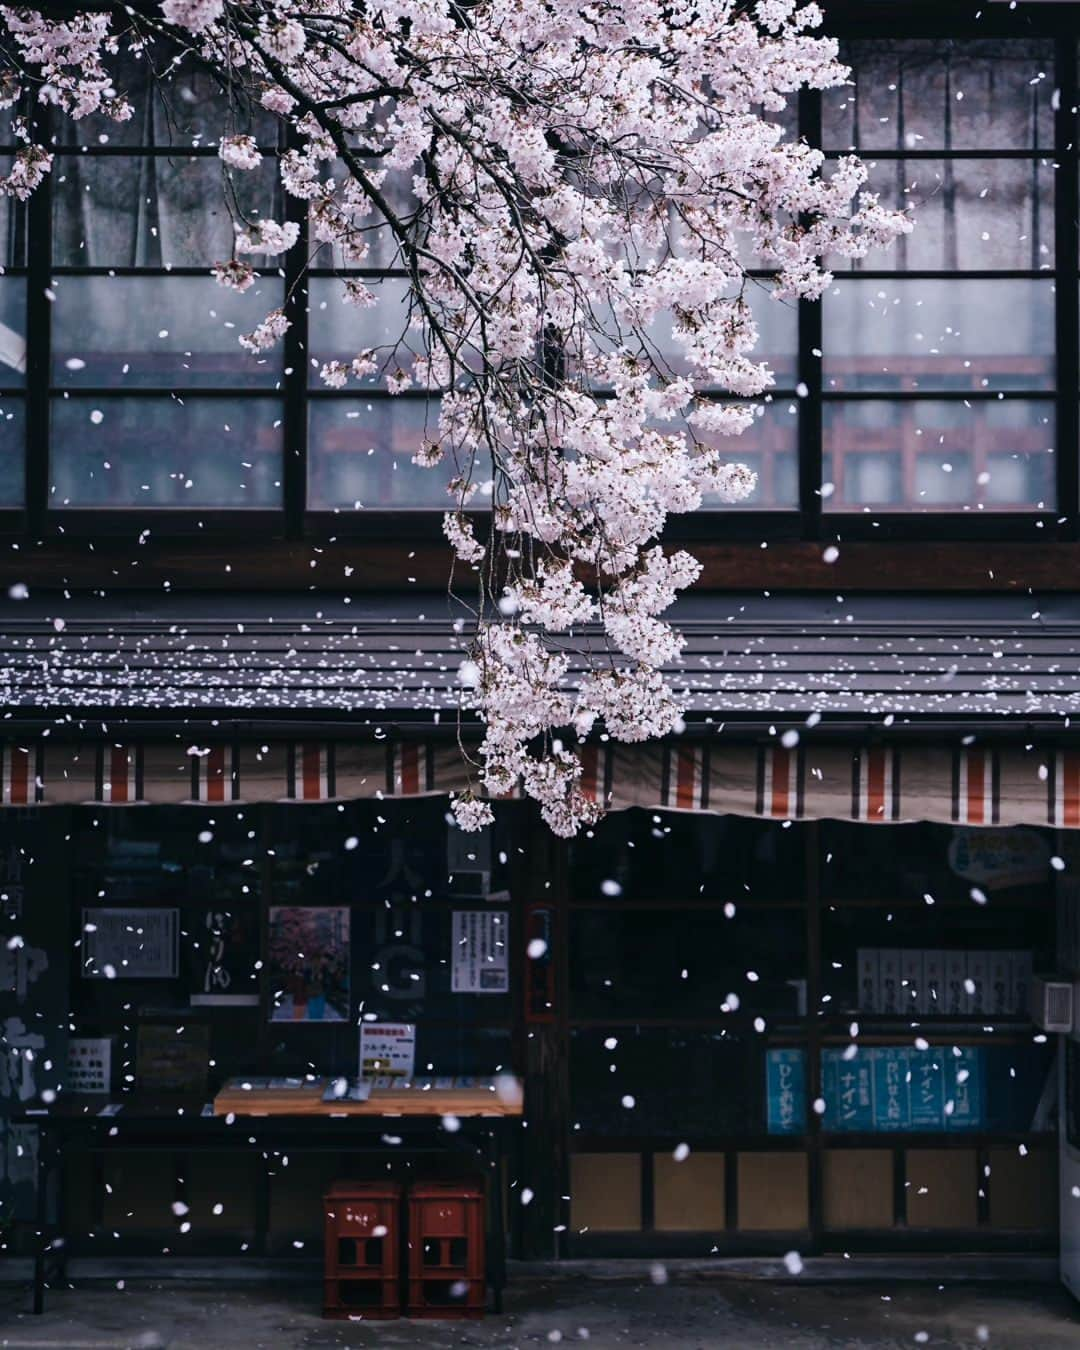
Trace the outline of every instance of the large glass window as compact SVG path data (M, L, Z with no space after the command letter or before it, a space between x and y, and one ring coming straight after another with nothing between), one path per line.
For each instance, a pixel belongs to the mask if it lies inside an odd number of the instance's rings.
M390 235L376 230L361 264L316 241L299 203L283 198L277 164L283 131L260 108L235 109L231 125L257 135L264 161L254 173L231 172L216 153L224 96L207 73L182 64L160 85L142 62L134 72L136 115L126 123L55 118L56 164L30 229L25 207L6 198L0 204L0 507L22 508L29 482L35 510L189 508L204 516L215 507L334 516L331 528L362 531L373 512L436 512L446 507L445 472L419 469L412 456L437 433L438 398L415 389L391 398L380 374L333 389L319 375L326 362L350 362L362 351L388 355L409 328L408 284ZM824 512L830 533L875 526L951 530L956 516L983 516L989 533L1022 514L1048 524L1075 513L1079 372L1062 356L1079 346L1077 303L1074 209L1059 187L1075 181L1076 116L1053 93L1075 82L1076 56L1050 36L994 39L859 38L842 45L853 78L841 88L792 100L783 117L790 130L822 146L827 171L853 150L868 164L868 189L915 217L914 232L862 260L827 259L835 275L820 305L776 301L769 269L755 256L745 287L776 382L747 432L722 447L758 473L757 489L738 511L719 501L706 501L706 527L719 534L756 513L813 536ZM258 278L243 295L223 289L209 275L210 265L233 254L234 218L284 220L287 214L302 230L295 256L251 256ZM280 305L292 323L286 341L255 357L236 341ZM383 191L405 216L417 209L407 175L389 175ZM645 336L676 372L680 356L662 316ZM48 408L24 387L27 366L50 373ZM343 302L342 275L375 291L374 307ZM49 468L26 477L26 435ZM11 146L5 118L0 121L0 171ZM25 346L47 344L39 361Z
M82 508L195 510L277 508L283 504L284 362L281 345L257 356L245 351L238 340L285 300L280 259L253 255L257 281L243 294L224 289L209 276L210 265L233 255L234 222L227 199L240 219L282 219L283 201L275 157L278 130L264 114L253 123L265 146L264 162L255 172L230 172L209 137L220 130L223 96L204 72L182 66L161 84L149 75L152 52L125 77L126 88L134 81L135 117L117 126L105 119L57 120L58 153L51 181L50 374L48 508L58 511Z
M855 41L843 53L853 72L852 84L823 94L822 145L833 159L854 149L869 163L869 186L887 206L912 211L916 227L888 252L845 264L842 259L822 306L822 474L825 511L1051 511L1057 509L1055 407L1041 397L1056 384L1054 88L1054 51L1051 42L943 42Z

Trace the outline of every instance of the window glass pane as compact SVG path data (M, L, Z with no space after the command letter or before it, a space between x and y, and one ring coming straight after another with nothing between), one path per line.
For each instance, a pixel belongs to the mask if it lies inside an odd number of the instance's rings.
M278 121L263 108L245 101L230 109L228 99L216 78L193 61L184 61L176 68L176 48L155 51L151 46L144 55L128 51L106 63L115 74L117 85L133 108L133 117L122 123L101 114L75 120L58 115L57 144L94 148L100 145L132 147L191 146L215 144L224 127L237 134L255 134L262 144L273 146L278 142ZM153 74L168 69L170 74Z
M801 899L806 841L799 824L785 830L771 821L679 811L653 812L638 808L611 813L572 841L570 851L570 893L575 900L599 900L614 893L625 900L715 899L749 904L761 899ZM697 668L698 653L688 648L685 658L688 670Z
M827 511L866 507L909 509L1055 509L1054 454L1055 421L1053 403L1040 400L918 400L897 402L887 400L826 402L823 412L824 467Z
M766 361L774 375L776 388L792 388L796 382L798 309L793 301L772 300L770 281L764 279L748 281L743 295L750 307L759 335L757 346L748 354L753 361ZM690 368L685 359L683 347L672 338L675 316L670 312L662 312L647 331L649 350L675 373L689 373ZM627 334L626 343L633 351L638 346L633 334Z
M738 436L698 435L699 442L720 448L731 462L744 463L759 476L752 497L736 505L744 509L759 509L795 507L798 499L798 399L778 397L760 406L760 413L748 429ZM737 507L711 494L702 502L705 508L731 510Z
M365 278L363 282L376 297L376 305L364 307L346 301L344 281L337 277L311 277L309 285L309 348L310 352L309 383L314 387L325 387L318 373L323 363L333 360L348 363L363 350L377 351L379 357L387 356L404 336L409 316L408 299L408 282L402 278ZM384 374L377 373L364 380L365 385L384 386ZM397 362L392 362L388 369L393 369Z
M61 266L208 266L233 254L234 227L226 203L225 167L217 156L187 157L67 156L57 160L53 173L53 261ZM257 171L232 173L230 182L244 217L282 219L281 190L275 163L267 160ZM269 260L255 254L249 259L257 265L279 266L280 258Z
M53 381L62 386L158 387L209 386L273 386L282 374L282 344L256 357L242 348L237 338L255 327L269 311L280 306L284 287L278 275L263 276L243 294L219 286L211 277L61 276L54 281L53 328Z
M0 508L20 508L24 505L25 483L25 411L22 396L3 395L0 399Z
M806 967L805 916L801 910L756 910L746 905L730 921L719 907L713 912L682 911L676 923L666 922L663 910L582 909L571 913L569 975L571 1017L688 1018L715 1016L729 993L736 992L743 1015L799 1015L801 980L791 978ZM748 983L747 970L759 977Z
M823 143L827 148L896 149L1049 149L1053 144L1054 56L1051 41L992 41L888 40L851 42L842 46L842 58L852 66L854 84L823 91L822 125Z
M358 232L350 241L358 249L367 244L368 252L362 256L352 250L348 255L339 243L319 245L313 259L313 265L323 268L361 267L374 270L403 267L393 236L379 211L356 218L348 211L342 212L340 196L334 195L330 205L315 201L311 207L311 239L314 247L321 238L319 216L325 214L329 223L337 229L346 224L352 224ZM410 221L418 205L412 186L414 175L412 171L384 171L376 160L371 160L368 167L385 173L378 190L398 219L405 223ZM347 173L341 160L328 165L327 176L339 185L347 180Z
M0 268L21 268L26 266L26 205L12 196L2 195L0 199ZM10 155L0 155L0 175L7 176L11 172L14 161Z
M910 210L916 227L887 249L875 249L864 259L830 258L829 265L835 269L1040 270L1054 267L1054 169L1050 160L908 160L870 161L867 189L879 193L885 206Z
M569 1062L572 1128L585 1134L681 1139L732 1134L743 1136L765 1132L765 1038L756 1034L746 1035L734 1028L711 1031L614 1026L572 1030Z
M281 404L274 398L141 397L101 399L80 395L53 399L51 434L51 503L52 507L174 508L217 507L244 508L277 506L281 499Z
M26 358L26 279L15 277L0 277L0 387L21 387L25 382Z
M309 506L315 509L340 509L436 507L446 509L452 504L445 487L453 471L450 461L429 470L413 464L411 459L425 439L432 439L437 432L438 403L421 398L383 397L360 398L330 397L311 401L309 413Z
M1002 279L991 284L977 279L948 281L843 279L823 296L824 376L826 390L974 390L1047 389L1053 387L1055 346L1054 292L1051 280Z
M744 293L758 331L758 343L749 355L752 360L766 362L773 373L776 388L793 388L796 382L798 310L795 302L772 299L772 284L767 277L747 281ZM669 310L662 310L644 332L644 349L657 363L660 369L679 374L692 373L684 355L684 347L671 336L676 316ZM620 341L598 341L597 346L605 352L621 347L636 353L642 350L642 337L632 329L618 325L610 305L596 304L593 312L606 333L619 335ZM699 388L708 388L701 374Z

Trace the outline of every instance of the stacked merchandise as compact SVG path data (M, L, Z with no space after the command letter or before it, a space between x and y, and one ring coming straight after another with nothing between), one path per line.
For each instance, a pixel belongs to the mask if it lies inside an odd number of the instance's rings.
M858 1009L863 1012L887 1015L915 1014L949 1016L978 1015L1007 1016L1028 1015L1032 962L1029 951L991 950L860 948L857 952Z

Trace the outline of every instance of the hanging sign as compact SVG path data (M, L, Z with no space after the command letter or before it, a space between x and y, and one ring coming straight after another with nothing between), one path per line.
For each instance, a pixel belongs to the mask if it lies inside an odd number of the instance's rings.
M1023 828L989 829L982 828L974 829L962 828L955 831L948 847L948 861L951 870L967 882L992 889L1045 882L1050 874L1050 845L1041 835Z
M412 1079L415 1067L416 1028L414 1024L400 1023L374 1023L362 1022L360 1028L359 1071L362 1078L381 1077L398 1077Z
M502 912L476 911L454 911L452 928L452 993L505 994L509 987L509 959L507 943L508 916Z

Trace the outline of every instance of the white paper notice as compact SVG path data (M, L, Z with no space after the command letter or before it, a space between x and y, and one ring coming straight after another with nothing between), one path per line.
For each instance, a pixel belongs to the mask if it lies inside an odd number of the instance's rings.
M359 1068L361 1077L390 1076L412 1078L415 1066L415 1024L361 1023L360 1032Z
M505 994L509 987L508 921L505 913L482 911L454 911L453 916L452 941L452 993Z
M178 910L174 908L85 908L83 912L83 978L131 979L136 978L175 978L178 973Z

